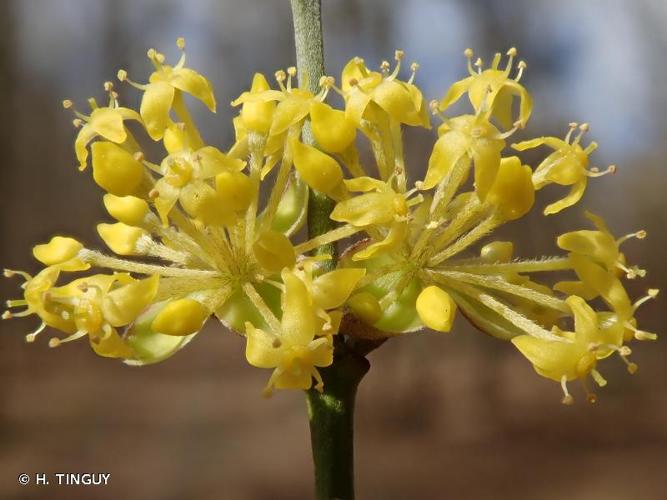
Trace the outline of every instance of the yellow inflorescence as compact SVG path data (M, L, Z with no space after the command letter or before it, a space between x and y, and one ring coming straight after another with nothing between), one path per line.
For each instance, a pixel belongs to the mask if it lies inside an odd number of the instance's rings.
M117 77L143 92L139 112L120 106L111 82L104 83L110 102L102 108L90 98L91 114L76 113L75 153L82 171L91 163L93 179L105 191L104 206L117 223L99 223L97 232L115 255L141 257L132 261L89 249L75 239L59 236L34 248L34 256L46 267L33 276L17 271L5 271L6 276L23 276L23 299L10 300L4 318L37 314L42 324L26 338L31 341L48 326L66 333L49 341L52 347L87 336L95 353L139 365L163 361L188 343L211 315L247 339L246 356L250 365L273 370L264 393L281 388L323 389L320 369L333 363L335 346L353 337L381 339L425 328L450 332L458 309L481 331L512 342L542 376L561 382L565 404L573 401L566 382L591 378L600 386L607 384L597 368L600 361L616 353L634 374L628 342L657 337L637 327L636 308L659 293L654 289L633 304L621 279L643 277L646 271L628 264L619 247L627 238L645 238L643 230L615 239L600 216L587 215L596 228L565 233L556 239L564 255L515 261L513 242L487 240L493 230L530 212L538 191L551 183L571 187L568 195L544 208L544 215L556 214L581 199L589 178L615 171L613 166L602 172L588 164L596 144L581 145L589 124L571 124L565 138L543 137L510 145L518 152L544 145L554 150L534 169L508 151L508 137L527 124L533 108L531 96L519 81L526 63L514 65L517 49L510 49L504 70L498 53L487 70L466 50L469 75L452 85L441 100L428 103L415 83L416 63L407 80L401 79L402 51L395 51L395 66L383 61L378 72L369 69L361 58L353 58L343 69L339 87L333 77L322 77L318 94L296 85L296 68L276 72L277 88L272 88L264 74L254 74L251 87L231 104L241 108L233 123L237 140L226 152L204 142L183 98L189 94L215 112L216 104L210 81L185 65L184 39L176 42L183 54L176 65L168 66L163 55L152 49L147 54L155 69L145 84L134 83L122 69ZM440 119L425 177L410 184L401 131L402 126L431 128L428 109ZM307 241L296 238L306 219L309 187L336 200L331 219L339 226ZM323 272L322 262L334 256L307 256L322 245L344 241L356 235L332 271ZM144 139L163 142L165 154L153 159L127 127L131 120L143 127ZM549 287L536 280L540 273L571 271L571 278ZM445 116L448 108L466 94L473 109L467 115ZM60 278L92 268L108 269L110 274L84 274L59 285ZM362 140L369 144L373 161L362 161L358 148ZM337 94L345 105L339 110L327 101L330 94ZM315 145L304 139L303 127L309 121ZM339 332L344 315L357 318ZM599 298L603 309L593 309L589 302ZM476 254L464 253L481 244Z

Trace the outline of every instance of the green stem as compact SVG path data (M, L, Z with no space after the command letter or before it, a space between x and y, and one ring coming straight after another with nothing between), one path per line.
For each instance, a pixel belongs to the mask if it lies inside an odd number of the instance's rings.
M321 393L313 389L307 391L307 400L315 474L316 499L321 500L354 500L354 490L353 421L355 398L358 384L369 369L369 363L363 356L348 354L339 358L329 367L320 370L324 383L324 389Z
M346 342L342 333L337 336L334 363L330 366L319 370L324 382L323 393L313 389L306 391L315 475L316 496L317 500L354 500L353 419L357 386L370 367L364 355L378 344L373 342L369 349ZM318 92L319 82L324 73L323 45L321 15L321 0L291 0L294 28L299 84L314 93ZM336 202L316 191L310 189L308 207L308 235L309 241L336 228L330 217ZM333 257L320 268L322 272L336 268L335 246L332 242L318 246L315 254L327 254ZM315 145L310 123L306 121L302 134L304 143Z
M324 59L321 14L321 0L291 0L294 26L297 67L300 85L307 83L308 89L314 93L318 92L320 78L324 75ZM335 205L334 201L320 193L311 189L309 197L307 222L309 240L334 228L334 223L329 216ZM331 260L325 263L323 270L335 268L335 248L333 244L323 245L315 250L315 254L327 254L332 256ZM303 127L303 142L309 144L315 144L309 122Z

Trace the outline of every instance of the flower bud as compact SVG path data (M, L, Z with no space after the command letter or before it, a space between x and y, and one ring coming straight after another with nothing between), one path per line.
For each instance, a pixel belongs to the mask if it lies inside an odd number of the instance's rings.
M37 245L33 248L33 256L44 265L49 266L63 263L75 257L79 251L83 248L83 244L72 238L59 236L55 236L48 243Z
M120 222L132 226L138 226L142 224L146 215L150 211L146 201L138 197L130 196L119 197L109 193L104 195L103 200L105 207L110 215Z
M147 234L143 229L126 225L120 222L119 223L111 224L102 223L97 225L97 232L110 249L115 253L119 255L135 255L138 253L136 245L140 237Z
M382 310L376 297L370 293L366 292L360 292L350 297L347 304L351 311L365 323L372 325L380 319L382 315Z
M292 149L294 162L295 167L305 182L312 188L323 193L331 196L336 194L341 188L343 177L342 171L338 163L332 158L326 154L311 146L305 145L297 140L293 140L289 143Z
M260 101L255 102L245 102L242 107L240 115L244 126L247 130L258 132L262 134L268 133L272 123L273 113L276 107L275 102L271 101L266 102ZM269 90L270 86L262 73L255 73L252 83L250 93L255 94Z
M96 183L108 192L118 196L123 196L134 194L142 182L144 174L144 166L133 157L130 153L119 146L110 142L100 141L94 143L91 148L92 154L93 177Z
M509 241L494 241L483 246L480 251L480 257L485 261L489 263L502 263L511 261L512 257L513 257L514 247L513 243Z
M234 211L244 211L250 206L255 194L255 190L252 182L247 176L240 172L227 171L221 173L216 176L216 190L227 205Z
M535 192L532 180L532 170L527 165L522 165L518 157L510 157L501 159L499 168L492 186L487 195L487 201L496 206L504 220L514 220L523 216L532 208L535 197Z
M210 314L207 308L195 300L190 298L185 298L170 302L159 312L151 324L151 330L173 336L185 336L190 335L198 331Z
M426 327L441 332L450 332L456 314L457 306L449 294L437 286L428 286L418 295L416 303L416 308L420 318Z
M278 272L286 267L290 268L296 263L296 256L294 248L289 240L284 234L271 230L267 230L260 234L253 246L253 252L255 257L262 267L272 272Z
M356 128L353 122L347 118L344 111L335 110L330 106L324 103L317 101L313 101L310 106L310 114L313 134L318 145L324 150L328 152L342 152L353 142L356 136Z

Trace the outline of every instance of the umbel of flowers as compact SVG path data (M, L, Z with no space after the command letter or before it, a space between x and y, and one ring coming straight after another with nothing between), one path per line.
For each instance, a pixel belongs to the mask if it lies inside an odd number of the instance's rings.
M214 317L230 331L245 338L247 360L253 366L272 370L264 394L276 389L323 389L319 368L332 364L336 337L378 340L428 329L449 333L458 310L479 330L512 343L540 374L561 384L564 404L573 403L567 383L579 379L590 401L595 399L587 380L607 384L597 367L602 360L616 354L633 374L638 367L628 360L633 340L654 340L656 335L639 329L635 316L638 306L657 295L655 288L633 303L622 281L644 276L644 271L627 263L619 246L628 239L645 237L643 230L616 238L598 215L586 214L592 226L557 236L558 256L515 260L513 242L493 240L492 231L529 213L541 188L555 183L569 190L543 210L549 217L579 202L590 179L615 171L613 165L602 172L589 164L597 143L584 144L588 125L571 123L564 138L542 137L512 144L510 136L527 125L533 107L531 97L520 81L526 63L514 64L516 49L495 56L488 68L467 49L468 76L452 85L440 101L427 102L415 81L418 64L412 64L406 80L402 75L403 51L396 51L394 66L385 60L375 72L356 56L344 67L339 81L323 76L316 94L296 84L296 68L276 71L274 87L262 73L253 75L251 87L231 103L240 110L233 122L237 141L225 151L204 142L189 112L186 96L193 97L215 113L216 103L210 81L185 65L184 40L176 41L183 54L175 66L166 65L164 54L149 49L148 57L154 68L146 84L134 82L122 69L117 78L143 93L138 112L120 105L113 83L107 81L108 105L101 106L91 97L89 115L75 110L75 151L80 171L91 170L94 182L106 192L102 201L114 223L100 223L96 229L110 252L92 250L71 237L57 236L33 249L34 257L45 267L35 275L6 269L5 275L22 277L23 298L9 301L4 318L36 315L40 324L26 338L30 343L48 326L64 333L49 339L51 348L83 338L99 356L121 359L133 366L164 361L193 340L208 319ZM424 179L412 180L402 141L402 127L432 128L431 114L436 116L433 147ZM331 216L336 228L309 240L297 237L306 219L310 189L326 195L337 202ZM333 271L321 265L333 257L310 252L332 242L346 245ZM517 155L532 147L548 152L534 169ZM452 117L447 110L460 98L469 101L470 113ZM140 143L153 140L162 144L165 154L156 158L144 151ZM552 271L570 277L549 287L539 279ZM304 125L311 127L316 147L303 140Z

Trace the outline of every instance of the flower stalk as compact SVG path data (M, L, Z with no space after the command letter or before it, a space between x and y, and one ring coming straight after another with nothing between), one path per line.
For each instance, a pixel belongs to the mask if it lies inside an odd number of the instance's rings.
M323 392L312 388L306 391L306 395L311 435L311 442L315 473L315 490L317 500L339 499L348 500L354 499L354 485L353 428L355 397L358 385L370 366L365 357L352 353L336 356L332 365L321 370L324 386ZM320 80L324 75L324 61L321 10L321 0L291 0L294 28L298 75L302 86L306 80L309 91L317 92ZM310 188L308 205L308 239L316 238L334 229L336 223L329 217L335 206L334 200ZM332 255L331 259L323 263L329 271L336 267L335 245L331 243L326 243L314 249L317 255ZM310 124L306 121L302 134L304 143L314 146L315 142Z
M306 392L311 435L311 441L315 471L315 481L316 499L321 500L338 499L349 500L354 499L353 423L355 399L358 385L371 366L363 356L352 353L336 358L332 366L320 370L324 383L324 390L320 392L312 388Z

